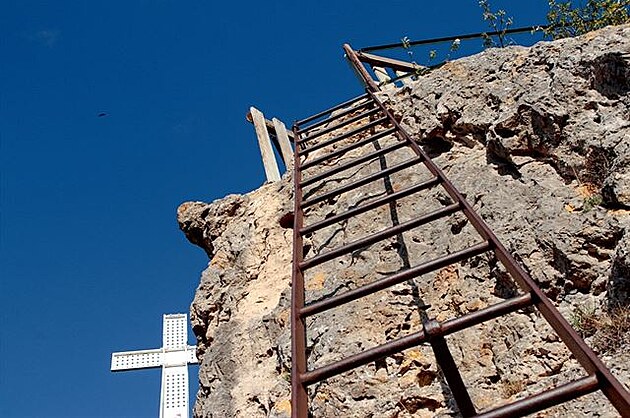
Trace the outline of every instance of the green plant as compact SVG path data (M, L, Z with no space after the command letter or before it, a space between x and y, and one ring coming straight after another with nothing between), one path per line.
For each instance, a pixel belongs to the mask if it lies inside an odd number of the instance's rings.
M546 36L552 39L556 39L577 36L610 25L617 25L630 22L630 16L629 12L630 0L592 0L580 1L577 6L571 1L563 1L549 0L549 12L547 12L548 28L544 30Z
M289 383L291 383L291 375L289 371L283 370L285 371L282 371L281 375L280 375L282 379Z
M591 343L593 348L600 352L614 352L630 343L630 307L626 306L618 306L598 313L595 306L586 306L584 307L575 307L570 317L570 322L574 329L583 337L593 337Z
M401 39L401 40L403 47L406 51L408 55L411 62L414 62L413 50L411 48L410 41L409 37L405 36Z
M405 36L401 40L403 47L406 51L410 61L413 66L414 66L416 75L419 75L420 73L421 66L417 64L417 63L414 59L414 53L411 47L409 37Z
M485 48L497 47L504 47L510 43L506 37L507 31L513 24L513 17L507 17L506 10L500 9L496 12L492 12L489 0L479 0L478 4L482 8L483 14L483 20L487 22L490 27L493 31L499 34L496 36L497 42L491 36L486 33L483 34L483 44Z
M458 50L459 50L461 42L460 39L455 39L451 44L449 48L449 52L446 59L447 61L450 59L451 53L455 52Z
M414 53L412 49L409 37L405 36L406 37L401 38L402 47L405 49L411 63L415 69L414 73L416 76L421 75L427 72L429 68L419 65L414 59ZM432 58L430 53L430 58L431 60L434 56Z
M449 61L452 53L457 51L460 47L461 41L460 39L454 39L449 47L449 50L444 60L445 61ZM429 51L429 61L436 59L438 54L437 50L434 49Z
M593 335L597 331L599 324L599 318L596 312L596 306L584 307L577 306L574 309L569 318L570 323L575 330L583 337L588 337Z
M603 199L601 195L599 194L594 194L584 199L583 209L586 213L587 212L591 210L597 206L599 206L603 203Z

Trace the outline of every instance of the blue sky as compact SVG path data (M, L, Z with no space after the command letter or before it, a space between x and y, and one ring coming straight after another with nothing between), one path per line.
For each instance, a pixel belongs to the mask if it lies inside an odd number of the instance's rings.
M402 36L419 39L487 30L475 0L433 2L415 1L256 1L224 2L201 0L51 1L3 0L0 12L0 417L157 417L160 370L110 374L110 352L160 347L162 313L187 312L199 278L208 261L204 253L187 242L176 226L176 207L186 200L212 201L230 193L242 193L255 189L265 180L253 130L244 117L251 104L288 123L363 92L343 58L341 46L346 41L357 47L399 41ZM546 0L522 2L495 1L492 6L506 8L518 27L544 23ZM196 381L196 368L191 368L191 380Z

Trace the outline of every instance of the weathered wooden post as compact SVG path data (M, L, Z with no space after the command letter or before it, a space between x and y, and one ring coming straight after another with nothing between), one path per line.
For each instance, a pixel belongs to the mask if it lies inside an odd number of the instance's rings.
M264 115L257 109L253 107L250 107L250 112L258 140L266 176L268 182L280 181L280 173L272 146L271 141L266 125Z
M274 117L272 120L276 134L276 137L280 148L280 152L286 168L288 169L293 166L293 152L289 140L285 124L281 121Z

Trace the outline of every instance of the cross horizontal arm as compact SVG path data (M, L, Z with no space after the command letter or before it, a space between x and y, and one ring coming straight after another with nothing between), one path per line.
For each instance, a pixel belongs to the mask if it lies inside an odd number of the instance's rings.
M156 349L132 351L113 353L111 361L111 371L121 371L152 368L177 366L191 364L197 364L198 360L196 356L196 346L188 346L183 349Z
M161 367L163 363L163 356L164 354L162 349L151 349L147 350L143 350L120 352L112 353L111 364L111 371L122 371L136 369L141 369Z

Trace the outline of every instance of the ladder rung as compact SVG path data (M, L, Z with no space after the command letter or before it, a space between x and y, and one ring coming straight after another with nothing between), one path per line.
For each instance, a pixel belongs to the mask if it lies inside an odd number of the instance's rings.
M300 376L302 383L306 385L312 384L361 366L384 357L406 350L429 340L428 336L422 330L351 356L341 360L305 373ZM458 318L446 321L440 325L440 331L432 336L443 337L465 328L471 327L501 315L516 311L532 304L532 298L530 294L525 294L510 299L479 311L468 314ZM449 325L456 322L467 325L462 327Z
M461 317L448 320L441 324L441 331L443 335L448 335L499 317L534 304L534 299L531 293L527 293L522 295L516 296L485 308L468 314Z
M419 345L427 340L424 332L420 331L404 337L364 351L328 365L306 372L300 375L301 382L305 385L309 385L326 379L364 365L374 361Z
M383 117L378 119L340 135L319 143L308 148L301 150L300 154L305 155L311 152L321 148L325 147L342 140L353 136L361 132L381 124L388 121L390 119L387 117Z
M308 162L305 162L301 167L302 170L309 168L327 160L344 154L349 151L367 144L369 144L378 139L382 138L391 134L395 132L397 128L390 128L361 141L356 142L344 148L340 149L318 158Z
M323 173L316 175L305 180L300 185L304 187L338 173L370 160L401 148L408 144L402 140L390 146L380 149L367 154L343 164L337 166Z
M398 273L393 274L361 287L304 306L300 311L300 316L305 317L314 315L371 294L414 278L483 253L491 249L490 242L484 242L468 248L427 262Z
M332 250L302 261L299 265L300 269L304 270L349 253L417 227L449 215L461 209L461 206L458 202L444 207L408 221L377 232Z
M316 114L296 122L295 123L296 126L299 126L326 115L336 110L340 109L358 101L369 97L369 94L366 93L349 100L339 104L333 107L320 112Z
M307 226L301 229L300 232L303 235L313 232L325 227L365 212L380 206L405 197L420 191L434 186L440 183L438 178L433 178L433 179L426 181L374 200L370 202L329 218L326 218L320 221Z
M386 177L391 174L395 173L422 162L422 157L416 157L403 162L386 169L360 179L355 182L339 187L331 191L302 202L300 206L304 209L315 204L324 201L333 197L369 183L380 178Z
M300 145L304 144L308 141L320 136L331 132L343 127L351 124L367 117L376 114L382 110L379 108L374 108L366 111L360 114L347 119L336 124L332 126L327 127L316 132L310 135L305 137L297 142Z
M375 102L371 99L370 99L358 105L344 110L335 115L331 115L330 117L317 122L302 129L298 129L296 133L301 134L307 132L310 130L327 123L329 123L337 119L346 115L354 112L369 105Z
M596 375L593 374L557 387L517 401L509 404L475 416L481 418L521 417L577 398L584 395L591 393L599 389L599 383Z

